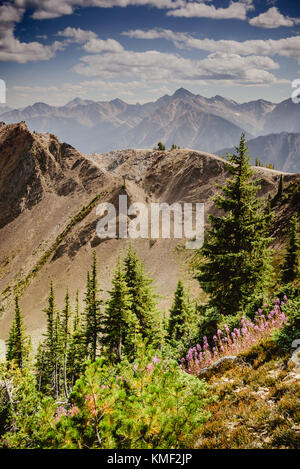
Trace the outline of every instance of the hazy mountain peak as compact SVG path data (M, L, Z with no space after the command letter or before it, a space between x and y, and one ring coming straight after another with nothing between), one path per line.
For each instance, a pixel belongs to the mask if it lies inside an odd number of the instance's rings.
M225 104L235 105L237 104L236 101L232 100L233 99L228 99L220 95L217 95L211 98L210 99L211 102L221 102Z
M184 98L191 97L195 96L195 95L186 89L182 87L178 89L177 89L173 95L172 96L172 97L177 98Z
M266 104L275 104L270 101L265 100L261 98L256 101L258 102Z
M0 115L6 113L4 112L9 112L13 109L12 108L3 104L1 104L0 107Z
M30 106L27 107L30 108L37 110L48 110L52 107L51 106L45 103L41 102L36 102L34 105Z
M78 97L76 98L75 98L66 104L65 107L70 108L72 108L76 106L83 105L87 105L92 104L95 102L91 100L86 100Z
M116 98L116 99L110 101L110 104L112 104L116 106L122 106L126 105L127 107L127 103L121 99L120 98Z

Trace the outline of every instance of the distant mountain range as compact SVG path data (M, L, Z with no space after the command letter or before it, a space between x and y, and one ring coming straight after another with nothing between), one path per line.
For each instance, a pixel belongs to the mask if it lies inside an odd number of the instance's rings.
M64 106L53 106L43 103L36 103L23 109L15 110L0 108L0 119L6 123L25 121L30 129L39 132L49 132L55 134L62 140L70 143L81 151L87 153L98 153L125 148L152 148L161 140L168 148L174 143L182 147L220 153L220 149L231 148L238 143L241 133L245 132L257 157L267 163L273 162L277 169L296 172L300 172L300 152L299 148L300 130L300 108L289 99L277 104L272 103L261 99L241 104L221 96L209 98L194 94L181 87L172 96L166 95L153 102L132 105L118 99L107 102L98 102L76 98Z
M260 136L254 139L249 140L247 143L252 163L258 158L262 164L268 165L272 163L275 169L279 169L286 172L296 173L300 172L300 133L294 133L282 132L277 134L271 134L264 136ZM226 156L227 152L231 153L235 150L232 146L231 148L220 150L216 153L221 156Z

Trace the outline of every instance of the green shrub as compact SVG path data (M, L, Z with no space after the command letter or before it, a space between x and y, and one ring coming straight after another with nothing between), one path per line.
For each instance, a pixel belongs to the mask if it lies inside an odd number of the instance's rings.
M27 368L22 371L13 365L8 368L5 364L0 364L0 448L24 449L38 447L37 442L44 440L49 433L51 426L51 419L54 420L55 406L51 399L43 397L36 389L36 380L31 370Z
M285 352L289 351L291 347L292 341L296 339L300 339L300 300L299 295L298 297L288 301L286 305L282 308L287 316L288 323L279 330L274 332L274 336L273 337L280 348L282 350Z
M144 348L135 363L122 362L118 368L112 369L101 359L87 367L85 374L77 383L70 398L74 415L62 417L57 426L58 434L62 436L58 442L59 447L75 448L88 446L94 448L181 448L188 447L197 428L206 421L209 415L203 408L208 401L204 383L196 378L183 372L175 361L159 360L156 356L144 355Z
M197 430L211 415L204 409L213 398L208 398L205 383L197 378L184 372L174 360L159 359L153 352L147 352L144 346L140 346L135 363L121 362L118 366L112 367L102 358L87 366L84 374L76 383L68 403L56 405L52 399L41 400L30 383L30 392L23 396L12 410L10 430L3 436L2 447L25 448L95 448L104 449L183 448L187 448L195 443Z

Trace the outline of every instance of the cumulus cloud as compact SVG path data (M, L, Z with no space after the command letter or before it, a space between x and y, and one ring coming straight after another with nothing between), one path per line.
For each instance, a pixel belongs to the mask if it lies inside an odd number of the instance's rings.
M5 40L0 40L0 61L9 61L21 63L25 63L31 61L37 61L48 60L54 57L57 51L64 49L64 45L56 40L51 46L45 46L37 42L24 43L15 38L11 31L7 33Z
M230 54L218 52L211 54L206 58L201 60L192 60L173 54L156 51L137 52L124 50L118 54L118 52L84 56L79 63L73 69L76 73L90 78L99 76L108 80L115 80L121 76L128 79L151 83L167 83L181 81L217 80L260 85L277 82L276 77L269 71L278 69L279 65L271 58L252 55L247 57L243 57L237 54Z
M276 7L272 7L267 11L249 20L250 25L258 27L267 28L271 29L272 28L277 28L283 26L293 26L297 20L282 15Z
M81 28L68 27L63 30L64 31L58 31L57 36L65 37L70 39L70 41L79 43L88 41L92 39L97 38L97 34L92 31L86 30L81 29Z
M245 20L247 17L247 12L253 8L252 1L244 0L246 1L231 2L227 8L217 8L213 5L209 5L206 3L198 3L194 2L190 3L187 3L183 6L177 9L169 11L166 15L170 16L191 18L194 17L201 17L217 19L236 19Z
M241 57L239 54L228 54L219 52L215 52L199 62L199 67L203 69L208 76L213 79L218 79L235 81L239 83L250 84L264 84L276 82L276 77L267 70L274 70L279 68L278 64L268 57L256 56Z
M29 8L33 10L32 18L41 20L53 18L57 18L64 15L69 15L73 13L77 7L97 7L106 8L134 6L150 6L162 9L168 9L177 8L185 4L185 0L14 0L16 5L23 8Z
M44 45L36 41L26 43L21 41L15 37L14 32L15 24L21 21L25 11L23 8L19 8L11 4L5 3L0 6L0 61L11 61L20 63L24 63L31 61L48 60L54 56L58 50L62 50L64 46L61 42L57 41L50 45Z
M150 40L163 38L164 39L172 41L177 47L182 48L186 46L189 38L193 38L185 33L178 33L171 30L165 29L156 29L146 30L131 30L122 32L122 34L131 38L139 39L143 39Z
M111 52L120 52L123 50L123 46L117 41L113 39L101 40L103 39L95 38L97 39L92 39L86 43L83 47L84 50L89 53L99 53L104 51Z
M5 24L10 25L19 22L22 18L25 10L20 8L16 8L12 5L7 3L0 6L0 20L2 25Z
M69 43L84 43L83 48L86 52L90 53L111 52L119 52L123 50L123 46L117 41L113 39L109 39L105 40L99 38L97 34L92 31L76 28L68 27L63 30L57 33L58 36L66 37Z
M147 39L152 39L163 38L171 41L179 48L191 48L212 52L234 53L244 56L255 54L255 55L272 56L276 55L296 59L300 62L300 35L279 39L255 40L238 41L232 40L215 40L206 38L200 39L194 37L186 33L178 33L170 30L160 29L154 29L145 31L139 30L133 30L122 33L132 38Z

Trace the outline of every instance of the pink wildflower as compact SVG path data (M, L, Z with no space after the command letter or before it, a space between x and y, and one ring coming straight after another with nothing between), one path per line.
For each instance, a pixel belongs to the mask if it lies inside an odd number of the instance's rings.
M155 355L153 359L153 361L155 365L159 363L160 361L160 359Z

